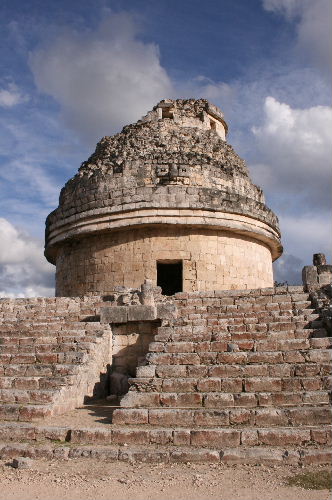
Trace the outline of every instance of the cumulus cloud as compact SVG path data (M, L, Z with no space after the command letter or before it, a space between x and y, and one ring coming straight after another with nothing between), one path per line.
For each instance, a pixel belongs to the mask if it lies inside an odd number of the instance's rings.
M97 29L63 30L54 27L48 41L44 41L30 53L29 63L39 90L53 97L59 106L64 122L91 146L99 137L119 131L123 125L137 120L159 100L166 97L205 97L221 107L230 125L230 138L236 149L251 163L254 180L265 189L268 201L271 192L277 202L272 206L280 217L281 229L287 252L275 265L276 279L294 284L300 282L302 265L310 264L312 252L327 251L328 244L326 233L330 159L331 107L319 105L329 103L329 91L327 82L315 68L297 64L292 49L288 63L266 61L266 66L253 67L245 79L229 82L214 82L203 76L187 81L172 81L161 64L158 46L140 40L136 19L129 13L108 14ZM2 294L45 295L53 294L53 267L44 262L41 243L29 237L10 225L3 230L7 235L0 245L11 246L8 235L12 233L14 253L20 255L17 261L0 260L0 289ZM31 193L30 208L35 199L42 200L44 207L50 203L55 205L59 189L52 169L55 164L59 169L64 167L63 147L56 146L51 165L46 162L37 145L33 143L29 150L11 159L1 175L18 195L12 202L16 211L22 193L27 185ZM326 55L329 49L325 10L328 6L324 0L263 0L265 10L279 13L296 24L298 54L308 54L324 71L328 63ZM13 143L16 147L30 145L32 140L17 125L10 130L6 119L6 128L15 139ZM54 132L51 131L45 155L50 159ZM76 158L69 167L80 164Z
M10 84L5 88L0 88L0 106L6 108L10 108L19 104L27 101L28 97L19 91L18 87L14 84Z
M280 216L280 224L282 234L287 242L287 252L294 255L300 253L305 265L309 265L312 261L312 257L314 253L324 253L329 257L331 256L332 246L332 234L329 230L331 221L330 212L325 212L311 213L302 209L295 214L291 214L286 209Z
M284 253L274 264L274 275L276 282L286 282L291 285L300 285L302 282L302 268L306 265L312 265L313 253L324 253L329 261L331 260L332 242L332 232L328 230L331 224L330 212L319 212L315 214L306 211L305 207L297 207L297 213L293 215L289 213L287 207L279 213L282 241L288 243Z
M296 215L292 215L286 209L280 214L280 224L282 240L288 243L284 253L274 264L274 273L276 282L283 282L287 281L289 285L298 285L302 283L301 275L303 266L312 264L313 253L324 253L330 262L332 247L332 232L327 230L331 226L330 212L325 213L321 212L315 214L305 211L304 207L298 207L298 211Z
M312 63L330 76L331 64L332 30L331 31L332 4L330 0L263 0L263 7L268 11L273 12L277 12L283 15L289 20L297 20L297 48L306 58L309 57Z
M284 283L290 285L302 285L302 269L304 265L301 259L291 254L284 253L274 264L274 278L277 283L282 284Z
M0 297L21 297L50 296L54 295L54 267L47 262L43 255L43 251L42 242L29 236L15 227L6 219L0 217Z
M127 13L109 14L96 31L87 30L81 31L66 31L46 45L30 53L30 65L37 85L40 90L52 96L60 104L63 117L68 125L76 130L83 138L95 141L99 136L116 132L123 125L137 120L160 99L170 96L173 91L169 77L160 64L158 47L151 43L144 43L138 39L137 25L133 16Z
M327 208L330 202L331 165L332 147L330 133L332 129L332 108L325 106L317 106L305 109L293 109L288 104L282 103L271 97L267 97L265 101L265 118L263 124L252 129L254 134L262 163L254 165L252 170L255 181L270 189L279 190L283 193L293 194L295 198L302 198L306 203L308 209Z

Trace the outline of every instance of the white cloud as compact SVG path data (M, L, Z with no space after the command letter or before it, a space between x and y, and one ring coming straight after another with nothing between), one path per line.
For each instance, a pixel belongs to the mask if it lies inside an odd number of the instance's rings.
M53 281L54 267L48 263L43 255L43 249L42 242L29 236L16 228L6 219L0 217L0 296L10 297L21 296L19 297L54 295Z
M293 215L286 212L281 214L280 219L281 232L283 237L288 241L287 252L295 255L300 253L305 265L310 265L312 262L312 257L314 253L324 253L330 260L332 249L332 232L330 231L331 221L331 217L329 212L323 213L324 212L312 213L304 210Z
M10 108L19 104L27 101L28 97L20 92L16 85L14 84L9 84L6 90L5 88L0 89L0 106L6 108Z
M328 103L328 85L315 68L299 65L290 46L290 59L281 63L279 59L250 69L245 80L216 83L202 76L190 81L171 81L160 61L158 46L140 41L135 20L129 13L109 15L97 30L61 31L54 26L48 42L44 42L30 54L30 64L38 89L54 98L60 107L63 119L85 142L75 150L82 152L87 138L91 146L101 136L117 132L122 125L136 121L159 100L166 97L205 97L220 106L230 124L230 136L236 150L252 163L254 180L264 188L267 195L273 194L282 201L274 207L281 220L281 229L287 253L276 265L280 282L286 269L293 276L289 282L295 280L303 262L294 255L300 255L305 265L310 264L312 252L326 251L326 219L317 211L327 204L329 183L331 108L317 105ZM36 128L37 120L24 130L19 120L12 126L6 122L6 128L13 141L8 147L7 137L3 139L9 161L2 173L4 179L11 187L10 198L2 202L5 209L11 208L10 219L21 224L20 203L29 209L26 219L38 219L30 214L50 205L55 205L59 190L57 184L62 182L59 173L67 162L65 178L70 168L74 172L83 158L66 157L63 146L53 142L56 128L48 124L49 137ZM15 262L0 262L0 288L3 294L48 295L54 291L50 283L54 268L44 261L41 242L37 242L19 232L13 234L7 226L7 245L11 244L8 238L12 233ZM297 24L297 45L300 53L315 54L320 67L326 66L324 50L329 50L322 20L324 1L294 0L264 0L264 7L268 10L280 13ZM254 123L258 124L254 130L254 143L250 130ZM45 126L48 115L39 121ZM48 269L39 270L42 262ZM310 32L310 11L313 28ZM317 217L312 215L311 210L316 210ZM11 150L16 151L11 159ZM34 131L29 137L28 130Z
M301 259L291 254L284 253L273 265L274 271L274 280L278 283L286 283L289 285L302 285L302 269L304 265Z
M285 16L286 18L291 19L296 16L299 16L304 8L304 4L307 4L306 0L263 0L263 6L265 10L272 12L279 12Z
M290 285L303 283L301 275L303 266L312 264L313 253L324 253L329 261L331 261L332 239L332 232L329 230L331 225L330 213L322 214L324 213L313 214L309 212L303 212L299 211L296 215L290 215L287 211L280 216L280 224L282 240L288 243L284 253L274 264L275 281L282 282L287 281Z
M159 100L173 94L172 85L165 70L160 65L158 48L155 44L141 42L137 37L137 30L133 17L127 13L111 14L106 18L97 31L65 31L47 45L36 50L30 54L30 65L39 89L55 98L61 106L62 114L67 124L76 130L84 138L95 141L100 136L113 133L123 125L137 120Z
M310 58L313 64L318 66L322 71L330 76L331 64L332 30L331 31L332 8L332 4L331 0L263 0L263 7L268 11L273 12L277 12L283 15L289 20L297 19L297 47L304 56Z
M332 153L331 135L332 125L332 108L325 106L317 106L305 109L293 109L288 104L282 103L271 97L267 97L265 101L265 119L263 125L252 128L262 163L253 166L252 172L255 180L265 187L294 195L305 200L308 208L328 207L330 200L331 165Z

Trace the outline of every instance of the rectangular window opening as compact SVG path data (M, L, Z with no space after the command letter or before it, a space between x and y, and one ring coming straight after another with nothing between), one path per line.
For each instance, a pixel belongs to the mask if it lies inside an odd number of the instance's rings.
M173 110L171 108L167 107L163 108L162 109L162 118L168 118L173 119Z
M183 291L183 264L182 260L178 261L157 261L157 286L160 286L162 290L162 294L165 295L170 296Z
M212 130L216 130L216 122L212 120L210 120L210 127Z

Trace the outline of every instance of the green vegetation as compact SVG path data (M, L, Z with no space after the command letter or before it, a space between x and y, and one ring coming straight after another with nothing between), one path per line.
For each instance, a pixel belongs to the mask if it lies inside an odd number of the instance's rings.
M291 486L295 486L313 490L331 489L332 479L332 474L331 470L325 470L310 472L306 472L292 476L287 479L287 484Z

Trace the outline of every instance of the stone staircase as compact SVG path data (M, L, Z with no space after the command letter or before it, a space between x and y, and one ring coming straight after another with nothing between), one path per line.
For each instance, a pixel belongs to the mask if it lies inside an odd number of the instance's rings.
M96 318L96 299L60 298L39 298L35 299L0 299L0 418L4 420L19 421L31 421L66 411L82 404L85 396L92 394L96 383L100 382L100 375L107 372L107 367L111 362L111 331L109 326L88 320Z
M303 293L303 287L279 287L275 289L206 293L178 294L174 297L179 311L178 318L159 328L155 340L150 346L145 365L137 367L137 377L130 380L130 391L121 400L121 407L113 412L113 424L125 426L133 433L173 430L172 445L218 449L244 460L278 451L286 457L292 454L303 455L309 450L319 456L331 443L331 410L329 405L331 362L331 339L323 328L319 316L313 309L307 293Z
M189 462L299 464L327 463L331 461L330 355L331 340L303 287L280 287L273 289L201 293L179 293L171 299L177 306L178 315L163 319L142 365L137 367L137 377L130 379L130 391L120 400L120 408L109 407L108 423L102 423L99 417L86 427L77 415L74 425L68 411L82 404L84 396L89 395L110 361L111 330L108 324L100 324L99 317L101 307L106 304L98 297L41 299L7 299L0 301L0 420L0 457L7 458L20 455L33 457L62 458L91 457L110 460L168 462ZM118 315L121 307L143 310L141 306L116 305L112 311ZM68 412L68 420L56 416ZM51 415L46 424L40 420Z

